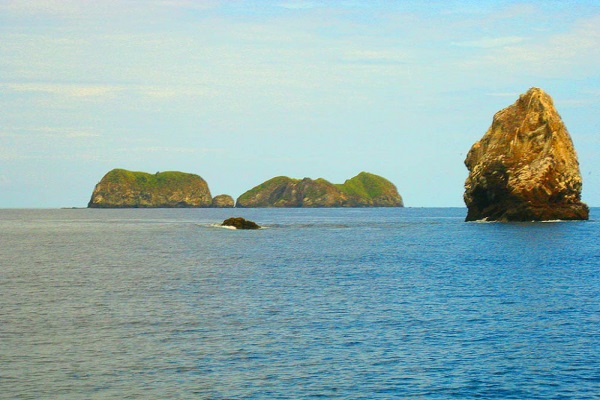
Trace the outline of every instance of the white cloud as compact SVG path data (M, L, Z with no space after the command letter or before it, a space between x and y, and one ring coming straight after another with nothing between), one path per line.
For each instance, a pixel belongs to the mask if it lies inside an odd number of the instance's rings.
M523 37L513 36L508 36L504 37L486 37L474 40L468 41L456 42L452 42L451 45L461 47L488 48L505 47L510 45L514 45L522 42L525 40Z
M14 92L28 92L59 97L68 102L72 102L80 100L114 100L119 97L130 96L155 101L166 101L180 98L187 99L197 97L216 96L219 91L207 87L203 85L193 84L184 85L182 84L160 85L111 85L77 84L35 83L9 83L7 84L0 84L0 88L4 88Z
M522 3L517 3L515 4L509 5L495 12L490 15L489 19L499 20L502 19L509 20L534 14L539 11L536 6L532 4Z
M298 0L300 1L290 1L282 3L279 4L280 7L293 10L299 10L310 9L315 8L320 6L320 4L312 1L304 1Z
M0 85L10 90L17 92L32 92L45 93L59 96L74 97L113 97L124 88L112 85L91 85L69 84L39 83L12 83Z
M192 84L186 86L180 85L140 86L134 89L138 94L152 100L167 100L182 97L186 98L202 96L214 96L218 93L216 90L205 87L201 85L190 85Z
M129 18L133 16L150 15L155 12L157 7L185 8L192 9L209 9L218 6L223 0L174 0L134 1L112 0L93 1L71 0L10 0L8 1L0 1L0 12L6 15L33 16L47 16L72 19L80 19L111 16L115 18Z
M406 64L409 60L410 57L404 52L388 49L390 50L353 50L347 51L345 55L342 56L342 60L345 62L367 64Z
M8 161L21 160L31 158L26 155L13 149L7 148L2 148L4 149L0 149L0 160Z
M547 78L570 77L580 79L590 76L596 76L600 65L600 19L600 15L574 22L570 30L552 35L546 35L540 34L525 41L508 40L500 47L491 46L495 42L486 40L480 41L462 42L463 45L474 46L478 44L483 48L482 52L471 58L463 59L458 62L462 67L472 71L496 71L496 75L507 75L514 76L514 74L534 76L539 80ZM497 45L503 41L496 41Z
M60 137L68 139L81 138L91 138L100 137L101 135L88 128L87 129L69 128L43 127L39 128L34 128L34 131L40 132L43 135L53 137Z
M188 147L178 147L156 146L151 146L147 147L127 148L119 149L116 151L122 152L126 152L131 153L129 152L146 153L182 153L184 154L197 153L200 151L194 148Z
M99 159L98 146L101 142L102 135L98 133L92 128L61 127L43 126L22 126L20 127L7 127L0 134L3 144L0 150L0 160L8 161L27 160L80 160Z
M74 14L79 10L78 1L68 0L25 0L23 1L4 1L0 3L0 9L5 13L9 12L21 14Z
M100 137L101 135L90 128L69 128L47 127L15 127L9 128L6 131L0 132L0 137L14 139L23 139L25 140L45 138L60 139L79 139Z
M191 9L198 10L206 10L213 9L221 5L224 2L221 0L204 0L200 1L186 0L159 0L152 3L156 5L164 7L179 8Z

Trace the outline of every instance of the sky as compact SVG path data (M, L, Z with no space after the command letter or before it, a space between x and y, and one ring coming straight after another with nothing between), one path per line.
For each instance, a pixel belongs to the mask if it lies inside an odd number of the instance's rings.
M0 208L86 207L96 183L113 167L152 173L173 170L198 174L208 182L212 195L225 193L237 198L243 192L275 176L323 178L339 184L365 170L393 181L409 207L461 207L467 171L463 161L469 149L488 130L495 112L511 104L533 85L550 94L575 143L583 179L583 201L600 207L600 1L452 1L266 0L262 1L118 0L90 1L78 0L14 1L0 0Z

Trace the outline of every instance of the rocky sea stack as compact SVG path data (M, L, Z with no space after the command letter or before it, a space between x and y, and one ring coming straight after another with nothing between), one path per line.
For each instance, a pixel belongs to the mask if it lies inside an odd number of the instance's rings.
M472 146L465 160L469 175L465 183L464 199L468 208L467 221L481 220L498 221L588 220L589 209L581 200L582 181L576 153L570 136L554 106L551 97L539 88L532 88L512 105L496 113L491 126L482 138Z
M211 207L213 201L207 183L198 175L172 171L153 174L141 172L135 172L122 169L114 169L106 174L96 186L91 197L88 207L93 208L174 208L197 207Z
M403 201L396 188L391 182L379 176L364 172L360 174L342 184L333 184L322 178L314 180L309 178L295 179L283 176L273 178L244 193L237 199L236 206L245 208L254 207L403 207Z

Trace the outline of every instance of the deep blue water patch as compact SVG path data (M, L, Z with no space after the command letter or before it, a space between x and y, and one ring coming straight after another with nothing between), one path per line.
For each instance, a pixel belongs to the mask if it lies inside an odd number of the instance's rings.
M400 398L593 398L600 393L600 226L598 222L517 223L464 223L464 209L242 209L234 213L267 227L258 231L234 231L213 226L231 215L232 210L188 209L184 210L0 210L0 397L11 398Z

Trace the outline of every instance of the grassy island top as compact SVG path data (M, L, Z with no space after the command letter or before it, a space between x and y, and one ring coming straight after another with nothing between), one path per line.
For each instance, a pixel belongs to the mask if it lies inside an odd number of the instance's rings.
M204 180L199 176L195 174L173 171L158 172L154 174L136 171L131 171L123 169L113 169L105 175L102 181L103 183L120 185L124 184L133 185L139 188L149 189L158 188L165 189L172 188L176 188L196 183L204 183Z
M388 180L380 176L366 172L361 172L356 176L347 180L342 184L335 184L335 186L347 195L372 199L389 192L390 188L395 188L395 186Z

